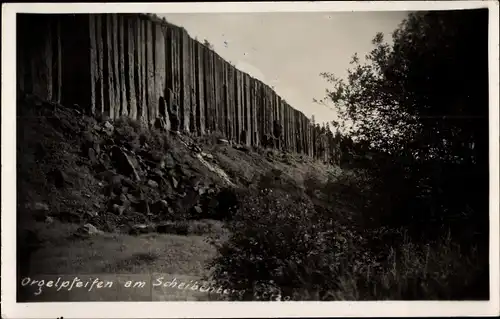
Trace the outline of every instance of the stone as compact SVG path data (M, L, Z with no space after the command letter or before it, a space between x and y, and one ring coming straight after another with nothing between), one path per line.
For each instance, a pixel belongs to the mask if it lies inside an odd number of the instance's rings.
M207 158L213 160L214 158L212 154L206 153L205 152L201 152L201 156L205 158Z
M164 174L162 170L158 168L153 169L151 172L153 172L151 173L157 176L162 177L164 176Z
M152 211L153 215L161 216L161 217L169 219L173 217L174 216L174 212L172 208L167 201L163 200L159 200L152 205Z
M46 216L45 222L48 224L52 224L54 221L54 219L50 216Z
M229 141L226 139L219 139L218 142L220 144L229 144Z
M195 152L199 153L203 151L202 150L198 145L192 144L191 143L190 149Z
M152 180L148 180L148 186L152 187L153 188L157 188L159 186L158 183Z
M200 187L197 189L199 196L203 195L203 194L207 193L208 187L203 186L205 187Z
M165 169L165 159L163 158L157 163L156 168L161 170L164 169Z
M158 202L163 209L168 209L169 205L167 201L163 199L159 200Z
M93 147L91 147L95 150L96 154L99 154L101 150L100 148L100 144L98 143L93 143Z
M110 156L106 153L102 152L100 155L100 158L101 162L105 168L106 169L110 169L112 168L111 164L111 160Z
M167 129L167 125L163 117L157 117L155 121L154 126L156 129L165 130Z
M120 148L116 146L114 146L111 151L112 153L112 159L118 172L125 175L132 176L139 182L140 178L135 167L134 166L131 160L125 152Z
M135 196L131 194L127 194L126 196L129 202L134 203L132 204L137 204L141 201L135 197Z
M169 216L174 216L174 212L175 213L172 207L168 207L168 212Z
M135 225L134 225L130 228L129 233L131 235L135 235L146 234L155 230L155 227L151 225L141 224L137 224Z
M184 166L179 164L176 164L175 168L176 176L181 177L186 176L188 175L186 170ZM187 163L186 161L185 163Z
M151 159L156 162L160 162L163 158L164 157L162 153L157 151L151 151L150 154L149 153Z
M93 225L89 223L88 223L79 228L79 232L82 233L90 235L98 235L103 233L103 232Z
M164 158L165 168L174 168L176 164L176 162L173 156L170 152L169 152L165 154Z
M93 148L89 148L87 152L88 157L92 165L98 164L99 162L97 158L97 156L96 152Z
M123 213L125 209L126 208L118 204L113 204L112 209L113 207L113 213L114 213L121 216Z
M199 205L195 205L194 207L194 211L198 214L202 214L203 210L202 209Z
M171 178L172 186L175 188L173 189L177 189L178 185L178 182L175 177L171 176Z
M85 213L90 216L92 218L98 217L98 213L93 211L89 211Z
M31 205L26 205L29 207L26 207L35 211L42 212L50 211L49 210L49 206L45 203L39 202L37 202Z
M127 195L126 195L122 193L119 197L119 201L121 205L126 206L130 204L129 200L128 199Z
M175 132L179 132L180 121L178 116L177 113L178 112L168 112L170 113L169 116L171 131ZM174 109L178 110L180 109L176 106L172 106L174 107Z
M114 132L114 126L108 121L106 121L103 126L103 128L105 132L108 136L111 136Z
M92 145L95 141L96 139L94 135L91 131L85 131L82 135L83 143L81 144Z
M250 148L247 147L242 145L237 144L233 147L236 149L243 152L247 152L246 153L250 152Z
M150 211L149 203L147 199L141 199L143 200L138 200L140 201L136 204L134 206L138 212L145 214L148 214L152 213Z

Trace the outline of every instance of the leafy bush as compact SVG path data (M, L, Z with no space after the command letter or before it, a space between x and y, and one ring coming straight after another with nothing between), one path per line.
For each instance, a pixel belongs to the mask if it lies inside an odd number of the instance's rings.
M238 208L240 204L239 198L238 194L241 193L236 188L227 187L222 189L216 196L217 204L217 212L214 217L214 218L222 220L230 220Z
M266 192L273 189L277 189L285 191L291 193L289 194L301 195L303 191L296 181L281 170L274 168L261 175L255 176L253 183L253 188L262 191Z
M293 196L279 189L272 189L267 192L252 191L247 193L228 228L232 236L228 241L218 246L220 255L211 264L214 268L214 277L218 284L232 290L246 292L242 294L234 294L232 298L243 300L264 300L271 290L290 298L304 291L313 292L320 298L326 298L329 291L339 289L339 284L337 280L345 267L364 258L355 247L360 246L362 239L347 229L317 214L310 200L304 196Z
M229 235L228 240L215 242L219 254L210 264L215 282L227 289L237 291L227 297L232 300L382 300L483 299L488 297L487 262L476 249L465 249L456 244L449 236L441 235L438 241L423 243L412 241L406 228L389 228L373 222L372 227L363 227L362 221L369 218L370 204L369 188L364 173L336 175L331 175L325 183L309 175L307 185L320 188L319 197L308 197L305 192L292 193L280 187L274 178L280 174L277 170L264 175L260 185L268 187L234 191L239 203L232 215L232 221L226 224Z
M154 128L149 128L140 122L126 117L120 117L113 123L114 129L114 141L116 144L126 146L131 150L136 151L147 145L153 149L160 150L167 150L171 148L171 145L167 134L166 133Z

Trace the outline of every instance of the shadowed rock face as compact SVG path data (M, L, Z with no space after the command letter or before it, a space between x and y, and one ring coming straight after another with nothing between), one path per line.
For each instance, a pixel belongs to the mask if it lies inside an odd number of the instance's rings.
M21 14L18 18L17 73L19 93L31 93L43 99L69 105L77 104L88 115L103 115L113 119L124 116L139 120L148 125L156 125L157 117L163 117L166 130L189 132L202 136L207 132L220 132L227 140L246 145L277 147L289 151L314 155L315 144L314 129L305 115L291 107L268 86L235 68L206 46L191 38L185 30L150 16L139 14L95 14L85 15L49 14L45 15ZM267 136L277 137L276 141L269 143ZM319 141L324 144L333 141ZM37 29L44 32L31 32Z

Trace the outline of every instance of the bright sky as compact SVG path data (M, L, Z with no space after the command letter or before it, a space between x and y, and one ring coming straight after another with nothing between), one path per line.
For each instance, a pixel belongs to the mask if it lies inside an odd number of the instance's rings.
M392 32L406 16L406 12L334 12L280 13L189 13L157 14L173 24L184 27L193 38L197 37L199 41L208 40L213 46L215 51L226 60L232 62L236 67L269 85L293 107L301 111L309 117L314 114L317 123L335 120L335 112L327 107L313 103L313 98L322 99L329 84L318 75L322 72L331 72L341 77L345 76L352 56L356 51L361 58L373 48L371 41L376 32L384 32L389 39Z

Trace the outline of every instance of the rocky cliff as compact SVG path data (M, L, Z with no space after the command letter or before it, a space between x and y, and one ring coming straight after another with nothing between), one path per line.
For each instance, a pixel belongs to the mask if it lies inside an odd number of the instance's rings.
M90 115L103 114L113 119L125 116L153 125L159 120L168 130L173 125L181 131L201 135L212 132L222 133L228 140L247 145L275 147L289 151L314 156L319 141L309 120L304 114L291 107L267 85L243 72L224 60L215 52L190 37L186 30L151 16L142 14L19 14L17 25L17 75L18 93L24 94L28 93L65 105L76 105ZM323 152L334 147L327 147L328 141L321 141ZM317 154L322 159L328 160L328 156Z

